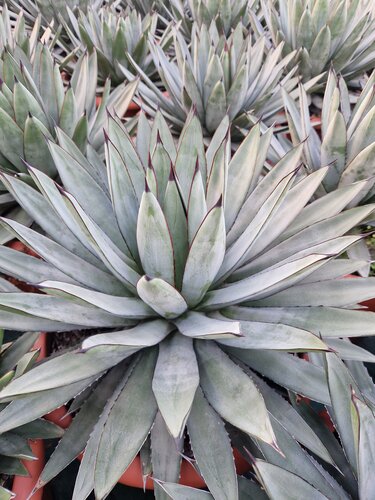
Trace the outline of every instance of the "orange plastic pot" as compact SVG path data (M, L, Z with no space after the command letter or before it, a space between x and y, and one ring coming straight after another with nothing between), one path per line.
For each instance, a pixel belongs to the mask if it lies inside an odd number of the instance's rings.
M16 500L42 500L43 494L43 489L38 490L34 495L30 496L43 469L45 464L45 452L43 440L38 440L36 441L31 441L30 444L32 451L36 458L36 460L32 461L28 460L22 461L29 473L28 477L20 476L15 476L13 482L12 491L16 496ZM34 345L34 349L40 349L39 360L46 357L47 351L46 333L41 333L38 340Z

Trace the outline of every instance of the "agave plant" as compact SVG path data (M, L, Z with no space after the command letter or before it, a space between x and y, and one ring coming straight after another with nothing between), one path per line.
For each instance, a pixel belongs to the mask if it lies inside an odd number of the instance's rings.
M24 425L15 428L10 432L5 432L0 435L0 499L9 500L15 496L7 489L4 486L8 477L13 475L28 476L28 471L23 462L25 460L35 460L36 458L33 454L28 441L31 439L47 439L58 438L62 436L62 429L55 425L43 419L39 418ZM39 336L39 333L26 333L12 343L4 343L4 332L0 330L0 387L3 388L12 380L16 379L31 369L34 364L40 351L31 349ZM14 287L9 283L2 279L0 285L2 292L7 291L14 291ZM4 408L5 404L0 406Z
M299 393L333 409L341 433L341 389L331 393L322 366L299 358L297 352L316 352L342 367L341 359L373 361L372 355L350 343L347 338L375 334L372 313L355 310L357 303L374 295L374 278L350 280L340 278L364 264L346 258L334 259L363 236L342 236L374 212L374 204L342 211L360 193L365 181L346 186L307 205L329 169L325 168L306 176L300 169L302 145L291 151L263 178L263 166L272 132L262 135L257 124L230 159L230 120L224 118L206 151L199 118L191 112L177 146L160 112L151 127L141 113L135 144L117 118L110 118L106 134L106 168L83 157L68 137L61 146L52 141L48 145L63 185L59 186L38 168L28 168L39 191L11 175L2 174L3 182L22 207L31 214L45 235L3 217L2 224L40 256L42 260L0 246L0 268L4 273L37 285L43 293L0 293L0 324L17 329L60 331L96 329L77 350L56 356L11 382L0 394L1 402L13 401L0 413L0 433L40 416L77 396L70 410L78 413L42 474L38 486L44 485L85 449L72 499L83 500L94 488L97 499L104 499L140 450L145 464L151 464L155 479L172 483L178 481L186 427L196 464L214 498L237 500L243 481L237 481L231 442L242 451L254 442L275 461L284 454L301 475L328 498L339 498L342 487L303 450L308 449L328 465L336 461L307 421L279 394ZM291 457L285 436L299 450L300 458ZM162 484L155 483L157 499L165 498ZM280 393L271 388L262 377L272 380ZM261 493L258 485L248 481L246 485Z
M305 81L333 67L336 71L341 73L346 80L350 81L375 66L375 21L371 14L372 1L364 0L261 0L262 10L273 44L277 46L284 41L284 56L294 50L299 50L299 70Z
M97 9L103 5L104 0L8 0L10 6L16 13L23 12L28 21L34 22L40 15L44 22L49 25L53 22L56 28L59 25L62 19L68 20L68 16L67 7L71 10L81 10L86 11L89 6Z
M352 110L348 89L343 78L331 70L329 74L322 107L322 115L321 134L319 135L310 122L308 100L306 93L302 87L300 88L299 109L296 103L285 93L284 98L290 133L294 146L304 140L304 163L308 166L310 173L327 165L331 165L329 172L323 181L320 190L321 194L332 192L339 188L360 180L368 180L362 190L355 199L351 201L351 206L375 202L375 185L374 170L375 148L375 131L374 127L375 107L374 93L375 73L371 75L356 104ZM352 249L371 260L365 241L361 241ZM369 266L365 272L369 271Z
M293 76L295 68L285 75L286 68L293 58L294 54L281 58L283 44L267 53L265 39L261 38L254 42L250 34L244 36L242 26L238 25L229 38L219 34L214 22L208 29L204 24L201 29L194 25L190 49L177 29L173 29L174 45L176 61L172 60L160 47L151 40L149 46L162 82L168 93L166 97L138 66L137 69L143 80L139 87L143 107L152 115L159 107L176 129L182 129L191 106L195 106L199 118L207 135L213 135L227 112L233 124L234 137L243 136L243 132L253 124L253 115L260 116L265 120L275 115L282 107L281 87L290 92L297 86L298 78ZM124 69L126 76L132 78L132 74Z
M92 156L101 151L104 145L102 128L106 121L106 110L115 110L121 117L127 108L134 92L136 83L129 86L122 85L110 92L110 81L106 82L101 105L96 107L97 61L95 52L91 56L82 55L77 64L68 88L63 87L65 83L48 47L39 43L35 50L35 57L30 61L24 52L17 51L18 59L8 50L3 52L0 62L0 76L2 80L0 91L0 165L3 170L19 173L23 178L28 179L28 172L24 162L38 164L40 169L55 177L57 173L45 139L57 140L55 126L60 126L60 133L72 138L79 148ZM2 185L0 193L0 208L2 212L11 210L9 216L26 221L32 222L19 207L14 207L14 200ZM0 239L3 244L8 239L8 235L1 231Z
M124 81L125 77L120 65L132 70L127 54L129 54L149 77L156 71L148 48L147 39L149 35L155 36L158 19L158 14L148 14L143 18L137 11L126 9L119 14L110 6L97 11L93 9L88 9L87 13L80 11L77 19L69 10L71 29L67 23L65 27L73 46L83 51L87 49L91 53L95 51L98 57L99 75L104 81L109 75L114 86ZM163 49L168 43L168 30L165 30L163 36L158 42Z
M232 30L240 23L247 29L250 24L250 20L249 9L255 6L258 0L220 0L215 2L204 0L188 0L187 2L183 0L169 0L166 5L163 5L160 12L165 13L166 17L178 21L181 25L181 29L187 39L190 39L193 22L196 22L200 29L204 25L209 26L213 19L219 31L229 36Z

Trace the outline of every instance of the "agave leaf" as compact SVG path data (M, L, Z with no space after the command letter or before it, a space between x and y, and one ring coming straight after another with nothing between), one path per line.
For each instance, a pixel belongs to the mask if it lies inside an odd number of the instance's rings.
M93 382L97 377L83 380L73 384L63 386L57 391L54 389L32 394L28 394L19 399L12 399L11 403L4 408L0 413L0 424L1 434L29 423L38 418L60 407L78 394Z
M33 333L31 332L27 332L20 337L15 340L6 350L1 353L0 372L0 376L2 376L14 368L24 355L28 353L35 343L39 337L40 333L38 332Z
M151 385L156 359L156 351L152 350L144 354L131 373L127 382L111 409L101 436L95 464L95 473L94 484L95 494L100 498L105 498L115 485L122 474L129 466L145 441L155 418L157 410L157 405L151 389ZM112 460L107 460L110 455Z
M179 484L174 483L160 482L160 485L172 500L213 500L214 497L208 492Z
M46 173L51 176L55 176L56 172L56 169L48 148L46 137L51 140L51 135L39 120L34 117L28 117L26 120L24 132L24 159L30 164L36 166Z
M20 171L26 173L26 169L21 159L23 156L23 131L7 114L4 110L0 108L0 127L1 131L0 140L0 149L3 153L6 159Z
M324 372L322 368L287 353L279 352L231 348L227 348L228 352L255 370L278 384L287 388L296 393L301 394L312 399L330 405L330 397Z
M170 323L160 319L142 323L137 325L133 328L121 331L112 332L94 335L84 340L82 345L83 349L92 349L98 346L119 346L119 353L124 350L120 346L124 346L131 354L134 352L143 348L155 345L162 341L174 328Z
M333 419L345 451L354 473L357 471L357 456L352 428L351 415L351 390L354 390L355 384L344 364L335 354L326 354L327 374L327 379L332 403Z
M285 456L283 457L268 445L260 442L258 446L267 462L280 467L289 472L297 475L324 494L330 499L335 500L349 499L350 498L334 479L298 444L292 435L288 433L276 419L272 418L271 420L278 443Z
M252 129L240 145L232 159L229 165L228 173L227 194L226 192L227 199L232 201L225 205L225 219L227 231L231 228L245 200L253 177L257 162L257 152L260 142L260 125L256 124Z
M222 420L211 407L205 398L200 388L195 395L194 401L187 425L192 448L200 472L214 498L218 500L235 500L239 498L238 493L238 486L231 445L229 438ZM202 427L202 422L206 423ZM211 436L215 436L213 440Z
M0 473L8 475L15 475L23 477L28 477L29 475L28 469L26 467L20 460L12 457L0 457Z
M97 422L108 400L108 395L113 393L124 370L121 363L105 376L82 406L69 427L65 432L44 468L36 484L36 488L41 488L59 474L63 470L84 450L93 428Z
M331 121L323 140L321 148L321 160L323 165L333 164L323 183L328 192L337 187L341 176L346 166L346 147L347 141L346 124L343 116L341 112L337 111Z
M123 297L106 294L75 285L63 282L51 281L40 282L38 287L53 295L55 293L56 295L68 298L76 298L80 299L84 302L92 305L115 315L132 319L145 319L155 316L154 312L140 300L134 297Z
M165 194L164 205L164 212L167 223L170 230L173 245L176 273L176 283L177 289L181 287L183 273L187 255L188 253L188 230L185 209L174 173L173 169L171 167L170 175Z
M310 55L311 62L312 74L317 75L323 72L330 54L331 46L331 32L329 27L326 25L322 26L316 37L311 48ZM320 7L316 3L314 9L315 10Z
M372 298L375 296L375 279L371 278L362 278L353 282L346 279L330 280L291 286L287 291L280 292L270 297L253 303L260 306L284 307L313 306L345 307L351 306Z
M207 213L207 206L205 192L205 186L204 186L198 160L196 161L196 167L190 190L188 201L187 212L188 235L188 239L190 246Z
M205 121L207 130L212 133L217 129L221 122L227 111L228 106L226 96L224 84L219 80L215 85L208 99L207 103Z
M315 335L305 330L295 328L286 325L256 322L249 322L243 321L239 323L239 330L242 337L235 339L219 339L219 342L226 346L247 349L260 349L283 350L293 352L315 350L327 350L329 349L325 343ZM219 313L214 316L226 320L225 316L221 316Z
M159 278L149 278L148 276L144 276L138 281L137 288L137 292L141 299L160 315L166 318L172 318L177 317L186 311L188 307L184 299L177 289L165 281Z
M154 425L151 430L151 450L152 472L153 476L157 481L154 482L155 492L155 500L168 500L169 496L165 492L159 485L159 481L165 481L176 482L179 480L181 463L183 448L183 438L177 439L173 438L169 432L164 420L159 412L156 416Z
M203 221L195 236L191 244L185 268L182 286L182 294L189 305L194 306L200 302L213 281L222 263L224 256L226 243L224 214L222 204L222 197L218 202L209 212Z
M273 389L260 377L251 371L251 376L263 395L267 408L274 417L285 429L291 435L300 443L305 447L330 464L335 465L333 460L327 448L324 440L315 432L314 427L299 414L294 407L288 403L277 391Z
M225 139L218 149L209 168L206 192L206 200L208 209L212 208L220 197L223 196L225 206L225 199L226 195L225 191L228 173L228 164L227 151L228 143Z
M232 362L228 356L217 346L213 342L205 341L196 341L195 347L197 354L200 373L200 383L203 391L210 405L227 421L250 435L262 440L276 447L274 435L263 399L250 377L246 375L239 366Z
M210 317L201 313L193 311L189 311L184 315L176 319L174 322L181 333L185 336L200 339L224 339L242 335L241 328L239 322L231 321L223 317Z
M360 498L367 499L371 498L375 490L374 477L371 465L373 462L375 454L374 446L375 418L372 410L359 399L354 396L352 398L352 404L355 418L353 418L353 429L355 434L355 438L357 443L359 492Z
M335 339L331 338L327 343L332 350L337 353L340 358L344 360L358 361L370 363L375 363L375 355L364 349L352 343L351 343L349 339Z
M198 367L193 347L192 340L178 334L173 335L159 345L159 354L152 383L152 387L159 409L170 432L174 438L181 437L184 430L185 424L191 408L196 390L199 384L199 378Z
M35 460L36 458L33 454L30 447L25 439L17 435L16 433L9 432L0 436L0 452L3 456L16 458L30 460Z
M51 153L65 189L76 199L86 213L101 227L105 228L107 234L116 245L122 250L125 244L120 234L115 216L112 207L110 199L89 173L69 154L59 146L51 142L49 145Z
M19 427L17 427L17 435L21 436L27 439L52 439L61 438L64 433L63 429L57 425L47 420L40 418Z
M24 394L35 393L39 391L45 391L59 387L60 388L101 374L109 368L117 364L124 359L137 350L136 348L130 349L126 346L121 347L118 345L102 345L84 352L74 352L66 353L56 358L53 358L42 364L37 366L31 371L14 380L5 388L0 393L0 397L2 400Z
M152 278L161 278L173 286L175 279L175 268L173 248L170 232L165 217L159 204L156 198L150 191L146 190L143 195L139 211L137 227L137 240L140 257L144 271Z
M61 246L48 238L12 220L3 218L2 223L12 230L25 244L33 248L35 252L58 269L63 273L78 281L82 284L103 292L111 293L119 289L114 278Z
M204 310L212 310L247 301L259 299L273 294L289 287L296 283L301 279L320 267L328 257L326 254L313 254L293 261L276 266L262 272L253 275L249 277L220 289L214 290L207 293L202 306Z
M106 421L111 410L128 380L137 360L137 359L131 363L127 370L123 371L122 375L119 379L115 389L109 397L103 410L88 440L78 472L75 483L72 500L82 500L87 498L94 488L95 465L101 438Z
M255 464L255 468L258 476L271 500L298 500L302 497L311 499L312 500L328 500L328 498L307 482L298 476L289 472L282 468L263 461L257 460Z
M359 311L336 308L324 307L309 307L259 308L231 307L224 313L231 319L251 321L259 321L269 323L280 323L303 329L309 324L309 331L319 336L320 335L325 339L333 338L365 336L375 335L375 327L371 312Z

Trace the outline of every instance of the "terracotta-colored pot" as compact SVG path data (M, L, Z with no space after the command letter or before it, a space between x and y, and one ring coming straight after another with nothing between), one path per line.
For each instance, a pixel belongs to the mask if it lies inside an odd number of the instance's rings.
M28 477L20 476L15 476L13 482L12 491L16 496L16 500L24 500L29 499L29 496L33 490L38 479L45 465L45 449L43 440L30 441L31 450L37 459L33 461L28 460L22 461L29 473ZM38 360L45 358L47 354L47 342L46 333L41 333L38 340L34 345L34 349L40 349ZM29 500L42 500L43 494L43 489L39 489Z

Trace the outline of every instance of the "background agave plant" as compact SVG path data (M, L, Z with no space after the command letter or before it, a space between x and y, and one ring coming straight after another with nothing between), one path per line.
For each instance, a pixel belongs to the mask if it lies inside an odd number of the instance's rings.
M262 10L273 44L277 46L284 41L284 56L294 50L299 50L299 70L305 81L333 67L336 71L341 73L345 79L349 81L359 76L375 66L375 21L371 13L372 1L363 0L261 0Z
M44 22L48 25L50 25L52 21L56 26L55 27L59 26L62 19L68 20L68 16L67 7L71 10L81 10L86 11L89 6L97 9L102 6L105 0L8 0L10 6L16 13L23 12L29 21L34 22L38 16L41 16Z
M201 29L195 24L190 48L177 28L173 30L174 46L176 61L172 60L160 47L151 40L149 46L162 82L168 93L166 97L137 65L137 71L144 78L139 88L144 108L153 115L159 107L176 129L181 129L192 105L196 108L197 113L206 134L211 135L215 132L227 112L233 124L233 133L243 137L243 130L248 129L253 122L251 115L261 116L265 120L275 115L282 108L281 86L290 92L296 87L298 80L294 75L296 68L285 74L286 68L293 58L294 54L281 58L283 44L267 52L265 39L261 38L254 42L250 34L244 35L242 25L239 24L229 38L219 34L216 26L213 22L208 29L204 24ZM126 75L132 79L132 75L124 70Z
M0 324L18 329L55 331L92 328L105 330L85 339L81 349L52 358L9 384L0 394L2 402L12 401L0 414L0 432L6 432L57 407L77 396L71 409L79 412L42 474L38 486L44 485L85 449L72 499L83 500L94 488L97 498L103 500L140 450L158 480L177 483L186 426L196 463L214 499L237 499L242 486L263 494L256 483L236 478L232 445L243 451L258 448L271 464L282 464L328 498L346 498L344 490L358 491L353 432L348 433L347 405L351 405L351 387L364 405L375 402L361 361L373 361L373 356L352 344L347 337L375 334L372 312L353 310L358 302L373 296L373 278L350 280L341 278L364 264L342 256L362 235L342 236L374 212L374 205L345 209L363 188L365 180L339 189L307 204L329 171L326 167L306 176L299 168L303 146L291 150L265 177L261 177L272 130L263 136L257 124L230 159L229 118L224 118L206 151L199 118L191 112L177 146L160 112L152 126L140 115L136 145L116 118L110 118L106 138L106 168L92 165L67 137L63 145L48 143L64 188L58 186L42 171L30 167L30 173L39 191L9 174L1 175L4 183L23 208L32 214L46 236L4 217L3 225L40 255L43 261L0 246L0 268L4 273L37 285L45 294L11 292L0 294ZM342 438L346 457L334 435L335 448L326 446L312 424L293 404L293 394L301 394L328 407ZM339 460L353 474L344 476L332 466ZM165 484L156 483L156 498L165 498ZM299 358L298 352L309 352L312 363ZM310 456L310 452L326 465L324 469ZM276 384L273 389L262 377ZM342 360L355 361L346 367ZM28 414L19 410L27 404Z
M21 60L20 63L8 50L4 50L0 62L0 76L2 80L0 91L0 167L7 172L19 173L20 177L29 178L25 162L38 165L45 172L54 177L57 173L45 139L57 140L55 126L60 126L59 134L73 139L78 148L94 158L104 147L102 128L106 121L106 110L115 110L122 117L130 102L135 90L136 82L128 87L121 85L112 92L110 81L106 82L101 104L98 109L96 105L97 63L96 54L82 56L77 63L68 87L67 88L58 66L54 61L48 46L38 43L31 62L23 51L16 52ZM32 219L26 217L19 207L14 207L14 200L2 185L0 197L0 205L2 213L6 212L13 218L31 223ZM2 231L0 238L2 244L8 240L8 236Z
M250 18L249 9L253 7L257 2L257 0L219 0L215 2L204 0L190 0L186 1L180 0L170 0L167 4L163 6L162 13L165 13L166 17L174 20L180 22L182 31L187 39L190 40L192 28L194 21L200 28L204 25L209 26L214 19L218 30L229 36L232 30L241 22L245 29L250 26Z
M90 53L96 51L98 59L99 75L103 81L110 77L113 85L123 82L125 78L120 66L127 67L130 71L134 71L126 54L130 54L139 67L150 77L156 71L149 50L147 40L149 35L156 36L156 31L158 20L158 14L148 14L143 17L135 10L125 9L119 14L113 8L107 7L97 11L93 9L88 9L87 13L79 12L78 19L70 10L70 20L71 28L67 25L65 26L74 47L84 50L88 49ZM169 39L168 30L164 30L163 35L158 42L162 48L166 48Z
M5 432L0 435L0 499L9 500L15 496L4 486L7 477L13 475L28 476L28 471L22 461L36 459L28 443L29 439L45 439L60 438L63 432L59 427L43 419L39 418L24 425L15 428L10 432ZM34 364L39 353L39 350L32 350L33 345L39 337L39 333L28 332L20 337L13 343L4 343L4 332L0 330L0 384L1 388L5 387L10 381L16 379L31 369ZM14 291L15 288L9 283L2 279L0 285L2 291ZM6 405L1 405L2 410Z
M308 97L302 86L300 90L299 109L296 103L285 93L284 98L290 133L294 145L304 141L304 163L308 166L310 173L327 165L331 165L329 172L323 181L319 193L334 192L338 188L360 180L366 180L363 189L351 203L351 207L361 204L372 203L375 199L374 159L375 155L375 132L374 127L375 105L373 89L375 78L375 73L372 74L353 109L351 104L348 90L343 78L331 70L329 74L324 96L322 111L322 121L320 134L316 131L311 122L309 116ZM360 256L370 262L371 260L365 241L360 241L351 251L353 256ZM368 274L370 263L362 271ZM288 150L288 145L284 141L284 146Z

